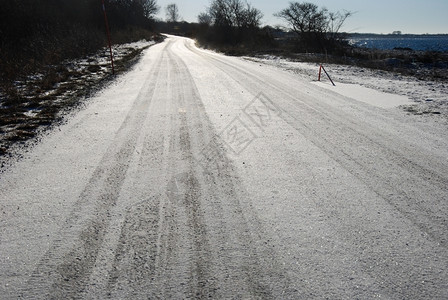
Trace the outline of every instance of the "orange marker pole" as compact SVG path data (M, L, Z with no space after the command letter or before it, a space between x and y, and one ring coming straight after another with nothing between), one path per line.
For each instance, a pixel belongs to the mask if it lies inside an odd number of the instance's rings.
M320 81L321 77L322 65L320 65L319 70L318 81Z
M114 65L113 54L111 46L111 37L109 27L108 20L106 12L104 0L102 0L102 6L104 14L106 30L108 41L109 48L110 52L110 56L112 69L112 74L114 74Z

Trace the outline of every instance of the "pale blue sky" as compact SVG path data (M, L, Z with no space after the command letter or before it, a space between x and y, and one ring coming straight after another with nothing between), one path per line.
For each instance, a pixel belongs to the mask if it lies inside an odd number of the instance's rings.
M335 0L331 1L319 0L306 1L311 2L320 6L324 6L333 11L346 9L357 13L349 19L342 30L349 32L390 33L393 31L399 30L405 33L414 33L418 34L431 33L448 33L448 0ZM158 4L162 8L159 14L159 18L165 18L165 8L168 3L177 3L180 13L184 20L191 22L196 20L199 13L205 11L211 0L193 0L187 1L165 0L157 0ZM263 21L265 25L282 25L282 21L272 15L287 7L290 0L251 0L248 2L262 11L264 15Z

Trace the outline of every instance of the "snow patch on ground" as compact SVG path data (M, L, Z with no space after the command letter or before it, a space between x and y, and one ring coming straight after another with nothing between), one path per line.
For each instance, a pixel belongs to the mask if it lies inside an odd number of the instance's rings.
M412 104L411 100L408 97L394 94L386 93L382 92L356 84L352 84L338 83L335 87L325 82L312 82L318 86L333 91L341 95L375 106L382 108L390 108L397 107L401 105Z
M349 97L359 96L355 100L364 101L368 101L370 104L384 107L384 105L388 106L402 105L402 108L411 113L418 115L440 115L448 121L448 83L440 81L422 81L417 78L380 70L376 70L353 66L330 64L325 64L325 68L337 86L336 88L331 85L323 72L322 75L322 82L327 84L322 86ZM286 70L311 81L318 81L319 64L292 61L272 55L265 55L257 58L251 57L245 57L245 59L277 67ZM380 98L378 93L375 99L370 97L366 100L365 95L368 89L374 90L385 93ZM390 99L390 94L398 95L406 97L412 101L408 103L403 99L394 98L391 104L385 103L386 99ZM361 91L360 86L366 88ZM373 92L368 92L369 95Z

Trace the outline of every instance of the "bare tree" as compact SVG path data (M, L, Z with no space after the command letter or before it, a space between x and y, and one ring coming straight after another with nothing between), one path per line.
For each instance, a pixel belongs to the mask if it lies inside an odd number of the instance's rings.
M262 12L258 9L254 7L253 7L249 4L247 4L247 6L244 12L244 23L247 28L255 28L260 27L263 16Z
M173 3L166 6L166 16L167 22L171 22L175 23L179 21L180 19L179 11L178 8L177 4Z
M157 4L157 0L129 0L125 1L121 0L122 1L115 1L122 4L120 5L138 7L143 11L143 15L147 18L149 19L153 19L154 17L158 12L160 8Z
M245 0L211 0L210 6L208 7L206 12L202 13L198 16L199 23L203 25L206 24L210 26L201 26L203 38L211 42L219 44L235 45L243 43L253 44L260 41L259 28L263 16L261 11L252 6Z
M348 11L340 12L330 12L325 8L320 8L315 4L308 2L298 3L300 2L291 2L287 8L274 15L285 20L289 25L291 30L297 33L302 44L308 47L324 49L335 47L334 46L339 37L339 32L348 17L350 17L353 13Z
M231 27L233 26L233 22L230 8L229 4L231 0L213 0L209 8L208 9L208 13L211 17L212 19L213 25L221 27Z
M212 17L207 13L200 13L197 18L198 18L198 23L204 25L210 26L212 23Z
M208 10L208 14L211 18L212 22L215 26L222 26L240 28L254 28L259 26L261 22L263 16L260 10L253 7L245 1L239 0L213 0Z
M327 31L332 39L337 39L339 32L346 20L348 18L353 15L353 12L348 11L344 10L341 14L341 12L330 12L328 16L328 26Z
M160 8L157 4L156 0L146 0L144 3L144 9L146 17L151 19L157 14L160 9Z
M300 3L296 2L291 2L288 8L285 9L274 15L283 19L290 25L292 30L298 34L302 34L314 32L323 33L321 32L326 32L327 28L328 20L328 12L325 8L319 9L319 7L315 4L307 2Z
M231 0L227 2L228 9L230 13L230 18L233 26L240 28L244 27L244 20L245 16L244 3L240 0Z

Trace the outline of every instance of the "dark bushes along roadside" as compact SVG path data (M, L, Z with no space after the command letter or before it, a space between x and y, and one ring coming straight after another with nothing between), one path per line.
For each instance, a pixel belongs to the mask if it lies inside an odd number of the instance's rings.
M57 63L65 59L79 57L97 50L106 44L105 30L101 0L0 0L0 81L4 84L41 69L45 65ZM155 0L105 0L111 29L114 36L120 36L121 40L114 42L125 42L149 36L152 32L153 26L153 17L158 9Z

